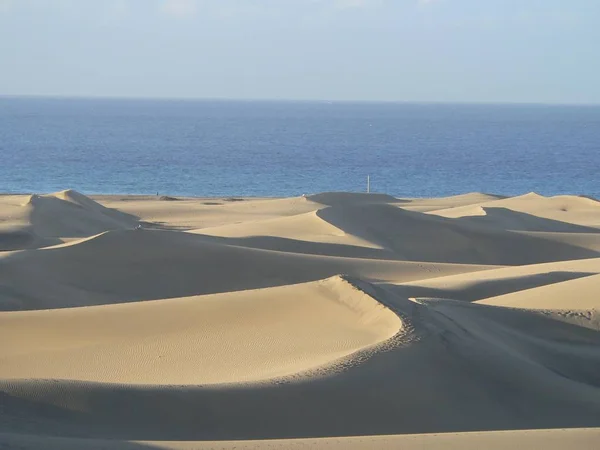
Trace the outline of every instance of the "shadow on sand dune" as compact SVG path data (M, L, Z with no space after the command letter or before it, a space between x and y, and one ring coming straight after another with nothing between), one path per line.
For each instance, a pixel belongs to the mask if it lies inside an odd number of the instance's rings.
M411 285L398 285L386 284L385 286L391 291L400 296L411 297L425 297L442 298L458 300L470 302L501 295L525 290L567 281L596 275L596 273L590 272L565 272L556 271L552 272L543 273L514 277L507 277L496 280L477 280L476 278L470 283L459 288L441 288Z
M107 208L76 191L68 190L58 193L44 196L32 195L25 206L29 209L29 222L38 235L46 237L85 237L111 230L134 228L138 222L138 217L113 209Z
M549 428L595 427L600 425L600 331L564 322L560 316L446 300L416 303L397 296L385 288L362 283L379 298L384 298L401 316L405 324L403 339L393 346L343 370L309 378L254 385L237 384L205 386L130 386L51 380L2 381L4 425L12 432L27 433L34 425L38 433L71 436L83 435L95 438L147 440L209 440L289 438ZM27 422L12 418L26 416Z
M317 194L309 195L307 199L320 204L330 206L354 206L368 204L406 204L411 203L411 201L397 198L386 194L379 194L375 193L371 194L361 193L339 192L326 192Z
M600 229L541 217L505 208L493 207L481 207L485 211L485 215L479 216L468 216L459 218L455 220L470 224L486 226L493 228L515 231L559 232L564 233L600 233Z
M399 256L388 250L382 249L365 247L354 245L330 243L323 243L280 237L265 236L235 237L227 237L211 236L194 233L198 236L203 236L207 242L216 242L229 245L259 249L270 250L279 252L351 258L393 260L400 260Z
M4 305L15 305L15 300L22 303L20 309L43 309L171 298L279 286L323 279L339 274L347 274L368 279L394 279L409 280L438 276L441 269L453 274L488 268L445 264L435 264L376 259L344 258L294 253L286 253L224 244L225 238L214 238L182 232L141 230L122 230L108 232L72 245L25 252L2 259L3 270L0 274L0 282L11 296L2 300Z
M403 260L475 264L510 265L522 265L565 260L584 259L600 256L596 251L559 242L552 242L536 237L487 226L476 225L465 220L450 219L433 215L410 211L386 204L370 204L341 208L331 207L316 211L319 217L347 233L378 245L395 253ZM534 218L542 224L548 219Z

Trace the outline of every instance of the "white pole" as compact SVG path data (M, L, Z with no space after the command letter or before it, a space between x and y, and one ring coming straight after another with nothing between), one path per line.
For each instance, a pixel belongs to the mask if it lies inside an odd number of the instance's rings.
M368 175L367 178L367 193L370 193L370 175Z

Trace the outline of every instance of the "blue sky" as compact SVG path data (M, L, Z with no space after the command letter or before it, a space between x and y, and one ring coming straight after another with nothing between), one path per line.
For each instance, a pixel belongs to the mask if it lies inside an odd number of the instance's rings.
M479 102L600 103L600 0L95 0L0 0L0 95L38 95L203 98Z

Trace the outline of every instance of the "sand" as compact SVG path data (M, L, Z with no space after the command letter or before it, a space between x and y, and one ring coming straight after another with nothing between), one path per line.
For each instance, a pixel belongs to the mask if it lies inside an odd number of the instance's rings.
M70 190L44 195L0 195L0 448L96 449L179 448L334 448L597 448L600 423L600 202L577 196L544 197L534 193L512 198L476 193L437 199L396 198L380 194L325 193L294 198L179 198L163 196L86 196Z

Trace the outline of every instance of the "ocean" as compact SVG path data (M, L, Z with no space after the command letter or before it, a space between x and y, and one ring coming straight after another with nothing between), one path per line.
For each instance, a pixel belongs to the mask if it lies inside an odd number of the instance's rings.
M490 105L256 101L207 101L31 98L0 98L0 193L48 193L70 188L86 194L152 194L190 196L291 196L328 191L364 192L370 175L371 191L406 197L446 196L475 191L515 196L532 191L545 195L576 194L600 197L600 106Z

